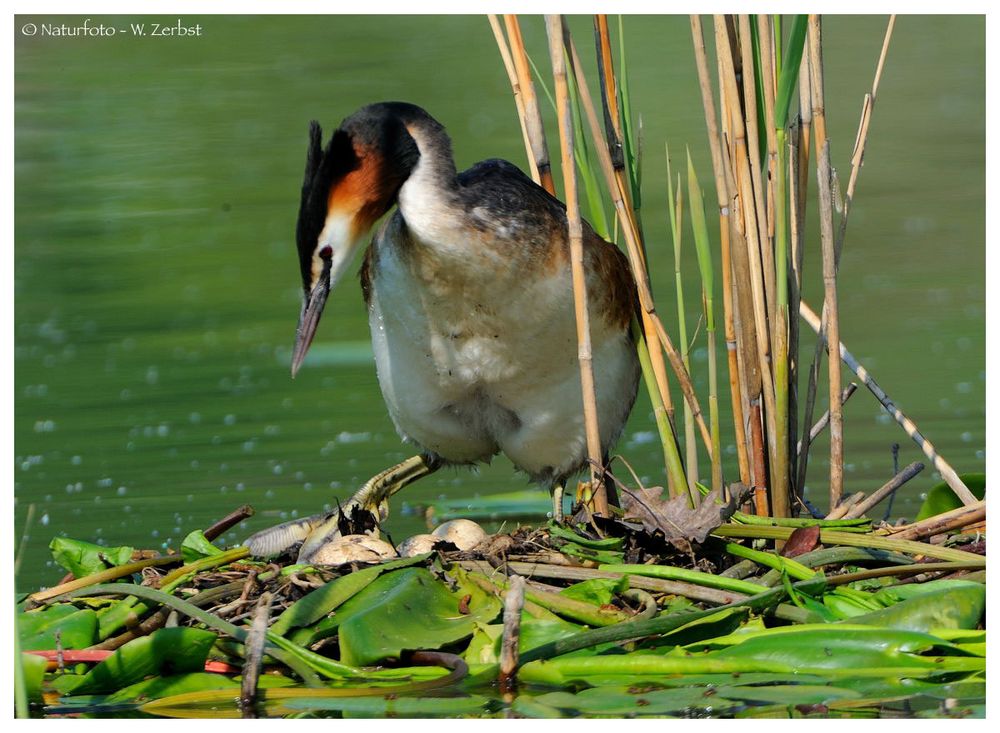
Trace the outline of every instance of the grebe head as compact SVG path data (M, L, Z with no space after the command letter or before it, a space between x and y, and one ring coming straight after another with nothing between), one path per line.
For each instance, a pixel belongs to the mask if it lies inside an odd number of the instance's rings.
M430 125L440 127L425 111L414 105L398 102L387 102L366 106L344 120L323 150L321 127L314 120L310 126L310 137L296 234L304 292L304 302L298 326L292 360L292 375L297 372L309 348L329 293L349 267L355 252L375 222L392 207L401 187L419 160L420 150L407 128Z

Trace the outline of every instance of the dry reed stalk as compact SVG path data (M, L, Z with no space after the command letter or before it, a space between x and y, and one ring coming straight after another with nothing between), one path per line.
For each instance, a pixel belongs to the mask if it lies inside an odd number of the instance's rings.
M600 128L575 46L566 28L566 43L570 50L570 56L580 94L580 102L585 112L598 155L599 162L617 214L622 223L627 252L636 282L643 319L643 326L647 334L655 333L668 357L686 399L690 404L707 452L711 456L711 438L690 377L684 368L678 351L674 346L657 313L650 289L648 273L645 267L640 235L629 207L622 183L615 175L609 152L606 147L595 143L601 139Z
M717 71L723 139L727 141L726 155L722 156L723 170L730 210L730 229L734 324L736 333L738 366L744 429L751 481L757 498L762 488L766 491L767 481L766 472L761 468L767 464L761 437L760 410L762 382L756 351L757 338L752 299L746 284L751 280L742 214L737 205L740 196L733 168L737 146L733 130L733 116L740 113L739 91L735 84L731 83L732 75L727 73L723 57L732 58L732 51L728 56L718 51L720 44L730 44L726 28L732 26L730 16L721 20L716 16L714 26L717 54ZM755 508L747 506L747 510L760 511L761 502L755 502Z
M826 338L835 343L839 342L839 322L834 254L829 151L829 142L825 141L819 153L817 169L820 203L820 214L824 293L824 305L828 315ZM832 357L828 362L828 373L830 408L830 506L835 507L839 503L843 490L843 411L840 403L841 385L840 362Z
M618 101L618 88L614 70L607 16L602 14L594 15L595 39L597 47L598 74L600 81L608 147L615 171L624 170L623 131Z
M518 77L504 33L495 14L489 14L488 19L495 38L502 61L512 88L517 113L526 149L530 175L535 182L540 184L540 178L536 160L531 153L532 145L527 126L525 108Z
M913 421L904 414L893 402L870 374L847 349L842 341L839 346L840 358L849 367L931 461L933 466L964 504L969 505L978 501L947 461L937 453L933 444L922 435ZM815 332L821 334L821 319L803 299L800 303L800 314ZM828 337L822 336L823 343L829 344Z
M845 519L852 519L862 517L875 506L921 472L925 465L917 461L908 465L885 484L865 499L852 507L844 516Z
M531 71L516 15L504 15L504 20L511 49L513 62L518 79L519 88L523 96L525 115L525 125L533 159L538 172L539 182L548 192L554 195L555 191L542 120L531 76Z
M758 111L756 89L756 74L753 61L752 32L748 15L740 15L738 19L739 37L734 42L740 49L741 66L738 71L742 75L743 87L743 113L742 122L745 129L745 142L750 164L749 172L750 188L754 196L748 200L753 202L757 235L755 241L760 259L764 285L764 295L768 324L773 324L776 306L773 252L770 241L767 193L764 183L765 176L760 155L760 131L758 127ZM771 355L769 344L767 354Z
M871 116L895 21L895 16L891 16L887 28L877 65L871 91L865 97L852 157L852 167L847 194L834 248L834 270L838 268L846 233L846 229L858 177L863 161ZM822 339L817 339L808 385L806 407L806 425L811 418L814 404L819 371L819 363L822 353ZM808 457L809 441L805 438L799 454L799 486L804 485ZM821 320L822 330L826 332L827 316L826 307L824 303ZM811 114L811 105L804 105L802 109L809 109Z
M562 166L572 273L582 391L588 455L591 463L591 475L594 513L609 517L607 493L602 475L596 466L603 466L603 460L598 422L592 358L592 349L583 253L583 230L579 207L574 156L573 124L568 87L561 17L557 15L547 15L546 20L558 115Z
M764 404L763 417L767 422L767 442L773 456L774 416L774 395L769 353L768 322L763 269L760 256L759 230L754 203L753 177L748 150L746 122L743 117L732 50L735 39L730 37L725 21L716 15L716 49L722 49L722 83L725 84L735 159L732 168L741 209L734 219L745 245L744 253L739 254L740 264L748 264L749 280L734 278L738 292L749 284L752 310L743 311L741 302L740 313L741 324L753 319L756 344L756 361L759 367L760 381L760 393L748 395L751 403L751 441L755 450L760 450L755 440L753 420L761 415L759 400L762 395ZM766 475L755 475L755 486L771 486ZM754 465L760 467L766 459L762 456L755 456Z
M833 343L840 343L839 312L837 298L835 246L833 226L832 183L829 143L826 133L822 57L821 21L818 15L810 14L809 19L809 44L813 115L816 131L817 169L824 292L824 308L828 317L826 332L828 340ZM830 507L835 507L839 504L843 491L843 415L840 402L841 386L841 376L839 360L831 358L828 362L828 373L830 412L830 480L829 497Z
M973 503L903 527L889 529L887 535L893 539L913 540L951 531L983 521L986 515L986 505L985 500L978 500Z
M751 485L750 473L741 395L737 351L737 341L733 309L731 264L730 257L730 208L723 166L721 145L700 17L692 14L690 18L696 63L711 153L718 205L724 317L724 330L729 372L729 380L740 480L746 485Z

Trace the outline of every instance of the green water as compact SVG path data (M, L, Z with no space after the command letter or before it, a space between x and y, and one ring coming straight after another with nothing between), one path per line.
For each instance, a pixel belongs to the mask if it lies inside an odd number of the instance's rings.
M183 24L203 26L197 37L28 37L19 32L27 22L78 25L84 18L18 17L15 28L15 539L24 546L17 586L24 591L53 583L62 573L48 561L47 543L58 533L96 542L162 549L246 502L259 513L224 538L231 543L268 524L317 511L407 453L387 417L376 382L358 284L347 280L332 296L312 354L294 383L287 370L301 291L293 236L308 120L318 117L328 130L357 107L376 100L407 99L425 107L449 128L460 167L486 157L504 157L524 166L524 151L508 84L485 17L187 17ZM901 17L885 71L841 270L842 339L960 472L985 470L984 21L977 17ZM661 314L675 324L672 263L665 226L663 144L669 140L677 160L687 143L707 187L711 171L686 17L626 18L633 106L642 115L644 155L643 216ZM846 184L862 95L870 85L886 19L875 17L826 19L827 107L834 162ZM901 465L922 455L863 389L846 407L847 490L871 490L892 474L891 445L899 441ZM504 458L478 472L446 469L399 496L388 528L398 540L423 526L413 507L434 497L494 493L526 486ZM619 448L646 481L661 484L663 473L647 399L641 395ZM806 296L816 307L822 299L816 226L808 242ZM929 469L905 488L893 514L908 515L936 478ZM810 497L822 507L827 444L820 440L812 464ZM548 69L541 19L523 22L529 52ZM576 18L573 26L581 52L590 55L590 21ZM133 22L176 21L173 17L93 18L120 29ZM697 307L694 259L687 269L688 312ZM693 355L696 366L706 361L703 338ZM730 445L726 473L737 470Z

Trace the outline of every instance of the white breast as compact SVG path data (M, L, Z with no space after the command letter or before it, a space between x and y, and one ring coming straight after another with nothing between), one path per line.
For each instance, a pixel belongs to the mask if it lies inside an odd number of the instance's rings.
M477 462L504 451L518 467L539 479L556 477L579 465L585 453L577 346L571 286L565 273L557 272L548 278L510 273L475 258L475 248L463 250L463 260L450 263L433 258L418 262L387 247L379 249L370 298L369 317L380 385L390 413L402 437L453 462ZM615 441L631 406L638 372L633 346L624 332L610 333L595 318L594 355L603 443Z

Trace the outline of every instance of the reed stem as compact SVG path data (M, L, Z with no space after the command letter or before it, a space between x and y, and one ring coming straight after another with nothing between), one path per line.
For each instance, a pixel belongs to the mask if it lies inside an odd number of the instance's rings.
M504 15L505 24L510 45L513 64L518 80L518 87L523 97L524 115L524 124L539 178L539 184L554 196L555 190L541 116L531 76L527 54L516 15Z
M572 271L580 370L588 455L590 460L594 513L609 517L607 493L601 472L597 468L603 464L593 371L591 338L584 265L582 220L580 216L574 155L573 122L569 96L561 18L557 15L546 15L546 22L553 73L558 115L565 202L567 207L568 236Z
M836 266L832 203L832 176L829 143L826 133L821 38L821 23L819 15L809 15L809 41L811 84L813 99L813 117L816 130L817 168L824 291L824 309L828 317L825 335L831 343L840 343L839 312L837 298ZM840 399L842 384L839 360L831 358L828 362L828 375L830 410L830 473L829 504L832 509L839 504L843 491L844 452L843 447L843 415Z
M720 255L722 270L722 281L725 341L726 345L730 392L740 480L747 485L751 485L750 471L740 381L740 376L732 288L732 268L730 251L731 209L724 167L720 137L708 68L701 21L699 15L691 15L690 19L695 57L713 167L717 197L720 238Z

